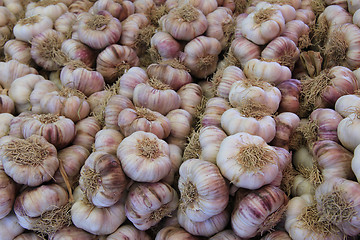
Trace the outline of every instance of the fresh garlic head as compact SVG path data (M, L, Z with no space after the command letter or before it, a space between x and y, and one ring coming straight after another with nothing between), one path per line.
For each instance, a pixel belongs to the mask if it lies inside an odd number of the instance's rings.
M17 138L12 136L5 136L0 139L1 151L0 149L2 165L5 171L14 181L20 184L24 184L30 186L37 186L52 179L55 172L59 166L59 161L57 157L57 151L55 147L47 141L43 136L33 135L26 139L27 140Z
M150 236L144 231L141 231L136 228L132 225L122 225L122 226L117 229L117 230L108 236L107 236L106 240L125 240L129 239L146 240L151 240Z
M267 144L263 138L243 132L226 137L222 142L217 157L216 162L223 175L236 186L249 189L257 189L262 186L268 184L274 180L278 174L279 170L277 152L273 147Z
M33 38L36 35L48 29L52 29L53 27L53 23L52 19L44 15L37 15L22 19L19 21L17 23L14 27L13 31L16 39L21 40L25 42L30 42Z
M117 151L117 155L120 160L123 169L126 175L134 181L145 182L157 182L166 176L169 172L171 168L171 162L169 156L169 146L165 141L158 138L155 134L141 131L138 131L123 139L123 140L119 145Z
M219 214L224 211L228 203L229 195L229 189L217 166L210 162L197 159L189 159L182 163L179 170L180 177L178 181L178 186L181 194L179 211L186 215L189 220L195 222L203 222Z
M137 183L133 184L129 190L125 205L125 212L127 217L134 225L137 229L142 230L146 230L155 225L162 219L170 214L177 208L178 204L178 196L175 190L169 185L160 181L155 183Z

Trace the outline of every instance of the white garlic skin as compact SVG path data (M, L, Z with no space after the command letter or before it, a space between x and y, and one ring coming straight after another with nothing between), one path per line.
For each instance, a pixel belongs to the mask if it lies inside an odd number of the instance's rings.
M35 19L36 19L34 23L24 23L24 19L23 21L19 21L14 27L13 31L16 39L21 40L25 42L30 42L33 38L36 35L48 29L52 29L53 27L53 23L52 19L44 15L37 15L30 18ZM28 18L30 22L30 20L28 17L27 20Z
M17 236L26 230L18 223L18 219L14 213L10 213L10 214L0 220L0 229L2 230L0 233L0 238L3 240L12 240Z

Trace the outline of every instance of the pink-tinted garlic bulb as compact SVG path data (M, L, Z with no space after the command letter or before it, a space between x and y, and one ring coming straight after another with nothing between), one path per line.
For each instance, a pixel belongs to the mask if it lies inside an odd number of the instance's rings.
M178 206L178 196L175 190L169 185L160 181L155 183L136 183L132 185L129 191L126 201L125 208L125 212L127 217L134 225L137 229L142 230L146 230L155 225L162 219L166 216L173 212Z
M14 59L21 63L31 66L35 64L34 63L31 57L31 55L30 51L31 47L29 43L14 39L13 40L9 40L5 43L4 48L4 50L5 58L9 60Z
M123 74L119 79L119 94L124 96L130 99L131 101L133 98L133 92L135 88L138 84L147 82L149 80L147 74L145 70L139 67L132 67Z
M200 86L198 84L194 83L189 83L180 88L177 93L178 93L181 99L181 104L180 108L185 110L189 112L193 117L195 117L199 114L198 109L200 107L203 97L202 90Z
M153 55L152 56L153 60L160 60L159 57L162 60L168 60L179 57L180 53L180 51L182 48L179 42L172 37L169 33L161 31L160 31L158 32L157 32L152 36L150 41L151 49L154 50L149 53Z
M77 21L77 17L75 13L69 12L67 12L63 14L54 22L54 29L57 31L62 33L67 39L71 38L72 34L75 29L74 30L74 25L75 25Z
M79 145L84 147L85 148L90 152L92 151L92 145L94 144L95 140L96 133L101 130L101 126L99 122L93 117L87 117L77 122L75 127L76 129L76 134L74 139L72 143L75 145Z
M301 84L300 80L294 79L290 79L284 81L276 86L279 89L281 93L281 99L280 104L278 110L278 112L288 112L297 113L299 109L300 104L299 101L301 88Z
M155 240L165 240L163 239L172 240L180 239L193 240L198 240L198 238L197 238L186 231L182 228L173 226L167 226L169 227L162 228L156 235Z
M77 40L72 39L68 39L63 42L61 46L61 50L72 60L78 60L82 62L87 66L92 68L96 60L96 56L93 50L86 45Z
M24 76L28 74L38 74L37 70L25 64L21 63L16 60L11 60L7 62L0 62L0 70L2 74L2 76L0 79L0 84L2 88L9 89L13 81L18 78Z
M84 43L90 47L96 49L102 49L106 47L119 41L121 34L122 29L120 21L112 16L111 14L105 11L101 11L96 14L85 13L81 15L78 25L77 33L80 41Z
M95 138L95 142L93 146L94 150L92 151L100 151L115 155L116 155L117 149L117 148L120 143L124 138L124 137L119 131L112 129L103 129L96 133Z
M164 116L158 112L146 108L140 107L135 107L135 109L131 108L127 108L123 110L119 113L118 119L118 123L120 130L124 135L126 137L130 135L136 131L142 131L154 133L158 138L163 139L169 136L171 128L170 121Z
M202 34L205 32L208 26L208 23L205 16L201 11L190 4L184 4L184 5L173 8L168 14L164 16L160 19L162 30L170 33L175 39L189 41Z
M136 86L133 93L133 101L136 106L141 107L149 108L151 110L156 111L164 115L165 115L172 110L177 109L181 106L181 99L179 95L166 84L163 83L159 80L151 77L147 83L141 83Z
M128 98L121 95L113 95L109 100L104 110L105 120L105 124L107 128L119 130L120 129L118 125L118 119L120 112L127 108L131 108L134 109L134 106L132 102Z
M187 4L191 4L192 5L196 8L201 10L205 16L206 16L216 10L218 6L218 4L217 0L181 0L177 2L179 2L179 5Z
M231 90L233 83L246 79L246 77L243 72L239 67L233 66L229 66L224 69L225 70L220 70L220 72L214 75L213 79L212 80L213 83L216 87L215 92L216 90L216 96L223 97L221 98L229 99L229 94Z
M13 207L14 201L15 201L16 191L16 185L14 181L6 174L4 170L0 166L0 196L1 194L0 201L0 219L2 219L10 213Z
M274 139L271 141L271 145L287 149L289 148L288 146L290 139L290 138L300 123L300 119L295 113L287 112L283 112L281 113L275 117L276 127L276 133Z
M105 86L105 82L103 77L100 73L96 71L92 71L88 68L82 64L81 63L79 67L77 63L71 63L62 68L60 75L61 82L64 87L75 89L81 91L84 95L89 96L92 94L103 90Z
M296 15L295 20L299 20L304 22L305 24L309 26L309 25L314 24L315 18L315 13L311 10L313 9L303 9L301 8L296 10Z
M227 136L227 135L221 128L214 126L206 126L208 127L203 127L200 129L199 138L199 143L201 148L201 152L200 159L214 163L216 163L216 159L221 143Z
M229 45L230 38L232 31L232 27L234 27L234 21L232 17L232 13L230 9L222 7L220 7L215 10L207 15L208 27L205 33L206 36L216 38L220 42L223 49L227 46Z
M33 2L29 3L26 7L25 17L29 17L37 15L44 15L50 18L54 21L64 13L67 12L68 8L65 4L60 1L58 2L45 2L41 1L39 2Z
M60 90L46 93L40 101L40 105L43 113L48 113L61 115L66 117L70 119L74 122L76 122L87 117L90 112L90 106L86 99L86 96L81 92L71 88L67 88L65 87Z
M53 23L52 19L46 16L42 15L37 15L30 17L19 20L16 24L13 29L14 35L16 39L26 42L30 42L33 38L36 35L48 29L52 29L53 27Z
M176 91L183 86L193 81L192 77L189 72L189 69L188 69L180 62L174 59L173 60L163 61L159 63L150 64L147 68L146 73L147 73L149 78L156 78L162 82L170 86L172 89Z
M15 104L13 100L7 95L3 94L0 94L0 113L9 113L14 114L15 112Z
M281 35L290 39L295 43L295 45L299 47L300 49L308 47L310 43L309 35L310 29L307 24L300 20L293 20L285 24L286 27L284 31Z
M43 113L43 110L40 103L44 96L49 93L54 91L58 91L59 89L54 82L48 80L42 79L35 84L34 88L31 93L29 98L30 100L31 107L31 111L34 113Z
M219 97L215 97L209 99L206 104L205 110L203 115L201 118L201 123L203 127L210 126L214 126L221 127L221 117L223 113L227 110L231 108L230 104L226 99Z
M129 239L146 240L151 240L150 236L144 231L141 231L136 228L132 225L122 225L114 232L108 236L107 236L106 240L125 240Z
M267 185L257 190L250 192L244 196L240 189L236 195L236 203L231 218L231 222L232 228L237 235L243 238L249 238L254 237L258 234L271 229L280 221L286 209L288 199L285 193L277 187L271 185Z
M74 226L67 226L69 227L65 227L57 231L51 238L51 240L60 240L66 238L69 240L95 240L98 238L97 236L83 230Z
M230 50L232 53L240 63L242 67L244 67L247 61L251 60L252 59L259 59L260 57L260 47L257 45L253 43L244 37L239 37L235 38L231 43Z
M218 55L220 54L222 48L220 43L217 39L210 37L203 36L199 36L187 43L184 49L185 55L184 62L185 66L189 68L191 74L195 77L200 78L204 78L211 74L215 72L217 64L218 59Z
M98 0L100 1L96 1L89 11L92 13L96 13L102 10L106 10L107 11L114 17L122 21L124 20L129 16L135 13L135 7L133 1L129 1L125 0L126 1L108 0Z
M34 134L42 136L49 142L55 146L58 149L64 148L66 146L74 139L75 135L75 125L73 121L63 116L59 116L51 114L41 114L37 115L33 115L30 119L26 119L22 125L22 133L25 139L28 138Z
M131 48L127 46L122 46L117 44L113 44L104 49L98 56L96 62L96 70L102 74L104 78L106 83L113 83L122 75L133 66L139 66L139 59L135 51Z
M91 1L87 0L77 0L73 2L73 3L69 5L68 9L70 13L75 13L73 14L78 15L84 12L88 12L91 7L94 4Z

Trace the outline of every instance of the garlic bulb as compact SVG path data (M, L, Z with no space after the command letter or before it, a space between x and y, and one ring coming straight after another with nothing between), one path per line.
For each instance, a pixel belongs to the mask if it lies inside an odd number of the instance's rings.
M181 211L190 221L197 222L203 222L210 219L210 218L222 213L225 209L228 203L229 197L229 189L223 177L215 164L203 160L195 159L189 159L182 163L179 170L180 177L178 181L178 185L181 196L180 199L180 206L178 212L178 218ZM178 222L182 225L180 221Z
M299 20L303 21L307 26L311 25L315 23L315 15L314 11L313 11L310 6L310 9L300 8L296 10L296 16L295 20ZM302 2L304 2L303 0Z
M326 219L335 225L345 234L350 236L354 236L359 235L360 231L359 224L360 226L359 217L360 212L359 203L359 199L360 187L359 183L349 180L342 178L338 178L334 177L325 181L317 188L315 194L315 198L317 202L317 209L322 215ZM340 212L343 214L338 214Z
M87 117L90 112L90 105L86 100L86 96L81 92L77 90L70 88L64 87L60 90L51 92L44 94L43 98L40 101L40 105L43 113L48 113L56 115L61 115L72 120L74 122L76 122Z
M60 1L58 2L38 1L40 2L33 2L29 3L26 7L25 17L29 17L37 15L44 15L50 18L54 21L64 13L67 12L68 9L66 5Z
M265 140L258 136L251 135L245 132L241 132L227 137L222 142L217 157L216 162L222 174L236 186L249 189L256 189L273 181L278 174L279 170L278 163L278 154L274 148L266 144Z
M304 240L302 239L310 240L315 239L328 240L332 240L341 239L345 236L337 228L326 219L321 217L321 213L317 210L315 202L312 195L304 194L304 195L290 199L286 213L285 228L289 234L290 237L295 240Z
M179 168L183 161L183 150L178 146L174 144L168 143L169 145L169 150L170 154L169 157L171 161L172 165L171 169L167 176L162 179L162 181L172 185L176 179Z
M8 135L8 134L10 130L10 124L11 120L15 117L12 114L8 113L0 113L0 121L2 124L0 126L0 138L4 136Z
M275 38L270 42L269 42L261 53L261 58L266 61L270 61L277 62L283 66L287 66L290 70L293 70L296 62L299 58L300 54L300 50L299 50L294 42L289 38L281 36Z
M253 79L258 79L277 85L286 80L290 79L292 74L290 69L288 67L280 65L279 63L275 62L270 62L262 61L258 59L252 59L248 61L247 61L244 67L244 72L247 77Z
M211 98L207 101L204 113L201 119L201 123L203 127L210 126L214 126L221 127L221 117L223 113L227 110L231 108L231 107L228 101L220 97L214 97L212 98Z
M72 240L93 240L98 239L98 237L87 232L74 226L69 226L61 229L51 236L50 240L59 240L63 239Z
M0 215L0 219L2 219L8 215L11 211L12 210L15 199L16 193L16 187L15 183L5 172L0 165Z
M9 113L14 114L15 112L15 104L14 102L8 95L0 94L0 113Z
M30 118L25 120L21 128L22 133L25 139L28 138L34 134L42 136L57 148L60 149L68 145L72 141L75 136L75 125L73 121L68 118L61 116L50 114L37 114L39 115L34 115Z
M119 131L112 129L103 129L99 131L98 131L95 136L95 142L93 146L94 150L94 152L97 151L101 151L106 152L113 155L116 155L117 149L118 146L123 139L124 137Z
M208 26L208 23L204 14L200 10L189 4L184 4L184 5L173 8L167 15L163 16L160 20L163 31L170 33L175 39L189 41L202 34L205 32Z
M118 119L118 123L120 130L124 135L126 137L130 135L134 132L139 131L150 132L156 135L158 138L163 139L169 136L171 129L170 121L166 117L159 113L146 108L140 107L135 107L135 109L129 108L122 110L119 114Z
M344 118L351 114L356 112L358 107L360 103L360 96L352 94L349 94L339 97L335 104L335 110ZM358 70L357 70L353 72L355 73L357 71L357 73L360 73L360 71Z
M134 225L137 229L142 230L146 230L153 226L157 224L161 219L170 214L177 208L178 202L178 197L176 191L169 185L165 183L159 182L153 183L135 183L130 187L128 195L126 200L125 207L125 212L127 217Z
M268 144L275 137L276 131L276 123L273 117L269 116L269 113L265 112L264 108L260 108L253 104L249 104L249 106L255 106L252 110L256 112L251 112L247 109L241 108L231 108L227 110L222 114L221 119L221 126L228 135L232 135L238 133L243 132L262 137ZM246 102L245 104L250 102Z
M119 94L124 96L130 99L131 101L133 98L133 92L135 88L138 84L147 82L149 80L146 71L139 67L132 67L123 74L119 79Z
M248 15L242 22L241 29L242 27L242 35L256 44L263 45L269 42L273 39L278 36L284 31L285 27L285 19L279 7L268 3L258 3L255 8L255 10Z
M126 175L134 181L145 182L156 182L165 177L169 172L171 168L171 162L169 156L169 146L165 141L158 138L155 134L141 131L138 131L123 139L123 140L119 145L117 151L117 155L120 160L123 169Z
M135 106L148 108L151 110L156 111L164 115L168 114L171 110L178 109L181 105L181 99L179 95L166 84L163 83L159 80L151 77L147 83L141 83L136 86L133 93L133 101Z
M301 49L305 48L309 46L310 42L309 34L310 30L309 26L307 24L300 20L293 20L286 23L284 32L280 35L286 37L292 40L295 44L297 46Z
M131 48L127 46L123 46L115 44L113 44L104 49L98 56L96 62L96 71L100 72L103 76L106 83L113 83L123 74L129 69L134 66L139 66L139 59L135 51Z
M261 240L291 240L291 239L287 232L285 231L276 230L276 231L270 233L260 239Z
M71 219L74 225L78 228L85 230L85 231L95 235L105 235L113 233L126 219L125 213L125 209L123 201L119 201L112 206L103 208L99 208L91 204L87 199L84 193L80 193L79 196L75 196L75 201L71 208ZM97 221L101 218L102 225Z
M102 10L105 10L109 12L113 17L117 18L121 21L125 20L128 16L132 15L135 11L135 7L133 2L125 0L126 1L102 0L98 0L100 1L96 1L89 11L93 13L96 13Z
M84 164L90 153L85 147L78 145L72 145L62 149L58 152L57 156L60 162L59 169L55 173L53 177L55 182L65 188L68 187L67 184L70 184L71 187L78 183L78 179L80 174L80 169ZM65 175L64 172L66 173L67 179L64 179L63 175Z
M142 13L136 13L127 17L122 23L122 30L121 37L119 42L121 45L130 47L136 51L139 56L143 54L150 44L150 37L155 30L150 26L150 22L146 15Z
M216 91L216 95L223 98L228 99L229 99L229 95L232 87L234 83L246 79L246 77L240 68L235 66L229 66L224 69L225 70L220 70L216 72L217 73L213 76L212 83L215 85L216 89L213 89Z
M33 113L29 111L25 112L23 112L16 116L11 119L9 126L9 130L7 134L7 135L16 137L22 139L24 138L22 132L22 124L23 124L25 120L32 118Z
M327 140L323 140L315 142L312 149L312 153L316 160L321 171L324 180L331 179L337 177L352 179L354 175L351 169L351 163L353 156L353 154L339 144L333 141Z
M314 195L315 193L315 187L312 181L312 180L309 179L301 174L299 174L294 177L291 189L291 194L293 197L302 196L303 194L307 194Z
M299 109L300 104L299 101L301 88L301 84L300 80L294 79L289 79L282 82L276 86L280 91L281 93L281 100L279 105L278 112L288 112L297 113Z
M78 15L84 12L88 12L93 5L94 3L88 0L77 0L73 2L68 6L68 9L70 13L75 13L73 14Z
M75 145L79 145L82 146L88 150L88 151L92 151L92 145L94 144L95 140L96 133L101 130L101 126L99 122L93 117L88 117L84 119L83 119L76 123L76 133L73 141L71 142Z
M61 51L61 47L62 43L65 39L63 34L52 29L48 29L41 32L33 37L31 44L32 44L31 49L31 55L34 60L36 64L40 66L46 70L51 71L58 70L68 62L68 58L65 53Z
M262 233L271 229L281 220L285 211L288 200L285 193L277 187L270 185L268 185L254 191L251 191L245 195L239 190L236 196L236 201L231 218L231 225L233 230L239 237L246 238L255 237L258 233L262 234Z
M122 29L120 21L112 16L111 14L106 11L100 11L96 14L86 13L82 14L79 20L77 32L80 41L84 43L90 47L96 49L102 49L106 47L119 41L121 34Z
M71 38L71 36L74 30L74 25L75 25L77 21L77 17L74 13L70 12L67 12L63 14L54 22L54 28L55 30L64 34L67 39Z
M146 72L148 74L149 78L156 78L160 80L162 82L170 86L173 90L177 91L178 90L189 83L193 82L192 76L190 75L189 70L182 63L177 60L173 59L174 60L163 61L157 64L152 64L147 67Z
M196 222L191 220L183 211L179 210L177 215L180 226L182 227L188 232L193 235L198 236L204 236L209 237L225 229L225 228L228 224L230 218L230 214L228 210L226 208L225 210L218 214L214 216L213 216L206 220L201 222Z
M13 59L17 60L19 62L30 66L34 65L33 60L32 60L30 51L31 47L30 44L19 40L13 39L14 40L9 40L5 43L4 48L4 50L5 58L10 60Z
M127 184L126 180L125 175L122 169L119 161L114 155L101 151L97 151L90 154L81 169L79 183L81 189L87 197L88 200L95 206L100 208L113 206L117 202L120 200Z
M182 47L180 43L172 37L169 33L161 31L158 31L151 37L150 42L151 48L147 50L150 52L151 57L153 61L159 61L160 59L165 60L170 60L179 57Z
M57 156L57 151L55 147L47 141L43 136L33 135L26 139L21 139L11 136L3 136L0 140L2 147L0 151L2 164L5 172L16 182L20 184L24 184L30 186L37 186L52 179L55 172L59 166L59 162Z
M2 72L2 76L0 79L0 84L3 88L8 89L10 88L13 81L18 78L24 76L28 74L38 74L37 70L25 64L20 63L16 60L11 60L7 62L0 62L0 71Z
M189 114L186 110L180 109L176 109L171 111L165 116L169 119L171 125L171 129L170 136L172 136L179 139L185 139L189 136L191 129L192 121L193 119L190 113Z
M26 230L19 225L18 220L18 219L14 213L10 213L5 217L1 219L0 220L0 227L2 230L0 233L0 238L4 240L12 240L17 236Z
M289 149L289 144L291 136L292 136L296 129L300 124L300 119L296 114L289 112L284 112L282 113L281 113L275 117L276 127L276 133L274 138L271 143L272 146L283 147L281 148Z
M202 127L200 130L199 137L199 141L201 149L201 152L200 159L214 163L216 163L216 157L218 153L220 146L221 142L227 137L226 133L221 129L219 127L213 126L208 126L206 127Z
M198 110L201 106L203 99L202 89L201 88L198 84L194 83L189 83L180 88L177 92L181 99L181 103L180 108L185 110L187 111L194 117L199 114L199 110Z
M324 65L328 68L339 65L347 67L352 70L360 67L360 59L357 55L360 50L358 47L357 43L360 36L360 28L356 25L351 23L347 23L340 26L333 26L329 29L328 38L327 42L325 43L324 50L325 57L324 58Z
M11 97L14 101L16 110L18 113L31 110L30 95L34 89L36 84L40 81L45 79L40 75L33 74L29 74L22 77L15 79L12 83L8 93L10 98Z
M103 77L100 73L96 71L92 71L85 66L81 63L79 67L77 63L71 63L62 68L60 75L61 82L63 86L70 88L79 90L87 96L89 96L92 94L103 90L105 86L105 82Z
M105 119L104 121L107 128L116 129L116 130L120 130L120 128L118 124L118 119L120 112L127 108L135 109L133 108L135 108L133 104L128 98L121 95L114 95L110 97L104 110Z
M23 228L36 231L45 234L51 235L61 228L71 224L70 207L67 193L63 188L56 184L51 184L47 185L42 185L36 188L27 188L15 199L14 211L18 219L19 223Z
M116 231L108 236L107 236L106 240L124 240L128 239L147 240L151 240L150 236L144 231L141 231L137 229L132 225L124 225L120 227L119 227Z
M205 78L209 75L215 72L218 59L218 56L222 50L220 42L215 38L203 36L200 36L193 39L185 45L184 52L185 53L184 64L189 69L192 76L199 78Z
M266 104L267 112L270 114L274 114L277 110L279 106L281 98L281 93L279 89L273 86L267 82L250 79L242 78L237 81L231 85L231 88L229 94L229 100L232 106L235 107L244 106L244 102L250 101L254 103L262 104Z
M223 49L227 46L228 46L231 39L230 37L232 32L232 28L234 27L234 21L232 17L232 13L230 9L222 7L219 7L207 15L206 16L208 23L208 27L205 33L206 36L216 38L220 42Z
M172 226L167 226L169 227L162 228L156 235L155 240L172 240L181 239L192 240L196 240L199 238L197 238L184 230L184 229L178 227Z
M36 35L48 29L52 29L53 27L53 23L52 19L44 15L36 15L26 18L24 18L18 21L14 27L13 31L16 39L21 40L25 42L30 42L33 38Z
M358 117L358 113L356 112L347 116L347 117L340 121L337 128L337 132L338 138L343 146L347 148L348 150L353 151L357 146L360 142L359 136L356 134L358 125L359 125L360 121Z
M63 42L61 46L61 50L72 60L78 60L87 65L85 66L91 67L95 64L96 56L93 50L86 45L77 40L72 39L68 39Z

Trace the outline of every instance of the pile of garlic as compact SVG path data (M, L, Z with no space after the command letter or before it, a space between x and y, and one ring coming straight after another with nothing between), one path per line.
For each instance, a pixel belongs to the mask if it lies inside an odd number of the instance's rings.
M360 233L358 200L360 196L360 139L357 135L360 79L360 4L352 0L181 0L0 0L0 173L0 240L15 239L170 239L355 239Z

